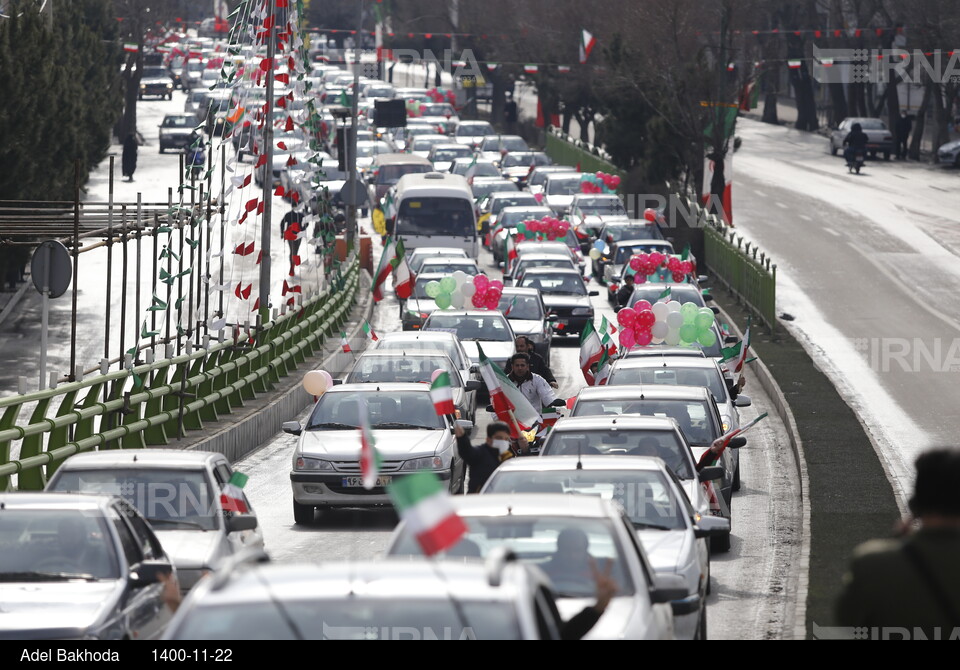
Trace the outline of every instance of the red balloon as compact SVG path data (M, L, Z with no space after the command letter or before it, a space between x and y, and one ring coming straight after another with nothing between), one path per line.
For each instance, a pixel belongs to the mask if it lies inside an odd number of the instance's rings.
M629 262L629 268L636 272L640 270L642 266L641 260L637 257L632 257Z
M648 277L642 274L638 273L639 274L636 274L634 278L636 284L641 284L646 283Z
M473 282L478 294L485 291L491 282L485 275L481 274L475 276Z
M652 209L646 208L643 214L645 220L652 222L656 221L656 211Z
M482 308L485 303L485 293L477 292L472 297L472 303L474 307L478 308Z
M637 329L635 332L635 341L638 346L646 346L650 344L652 340L652 334L651 329L648 328L644 329Z
M648 307L645 309L637 313L636 322L636 328L641 329L645 328L648 329L652 327L656 321L656 317L650 308L648 302Z
M676 283L680 283L684 281L686 276L682 273L674 272L672 275L673 281Z
M651 262L658 266L663 262L664 256L659 252L653 252L648 256ZM646 211L651 211L650 209Z
M612 175L611 178L611 187L615 189L619 187L621 182L621 178L617 175Z
M694 268L693 263L687 260L688 261L682 261L680 265L681 267L681 271L686 274L691 274Z
M625 329L629 329L636 323L637 315L636 311L631 308L627 307L620 310L617 314L617 323Z
M651 310L652 306L648 301L644 300L640 300L634 305L633 309L639 313L646 310Z
M636 337L634 331L629 328L623 328L619 334L619 340L622 348L629 349L636 345Z

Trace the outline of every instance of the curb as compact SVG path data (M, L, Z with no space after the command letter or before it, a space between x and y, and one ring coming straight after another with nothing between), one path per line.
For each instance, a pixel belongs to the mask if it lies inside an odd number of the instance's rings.
M806 612L809 587L809 571L811 536L810 526L811 516L808 473L801 439L794 415L782 391L763 361L759 357L752 368L764 390L771 398L788 434L800 480L800 485L802 524L799 563L797 575L796 597L793 608L792 639L804 640L807 636L806 625ZM721 314L742 339L743 333L725 310L720 306Z
M215 451L223 454L233 463L256 451L281 432L281 427L284 422L296 419L315 400L297 383L276 397L263 407L233 422L207 437L188 445L183 449L193 451ZM373 309L373 304L369 291L372 280L367 270L361 270L360 295L366 295L365 304L356 304L349 317L356 322L348 332L348 339L354 351L361 351L366 348L366 336L362 334L362 322L369 319ZM340 349L339 338L333 337L327 341L335 343L335 350L327 355L320 363L309 369L325 369L335 378L355 362L355 356L343 353Z
M0 323L1 325L17 306L24 295L28 287L32 285L32 281L28 278L25 278L21 285L14 293L0 314Z

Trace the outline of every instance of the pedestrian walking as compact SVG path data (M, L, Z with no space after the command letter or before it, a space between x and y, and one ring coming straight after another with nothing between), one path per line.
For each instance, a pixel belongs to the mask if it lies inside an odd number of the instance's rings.
M517 103L514 101L512 92L506 92L507 99L504 108L504 122L507 134L516 134L516 127L518 120L518 112Z
M928 639L947 639L960 634L960 573L955 569L960 562L960 499L955 492L960 477L960 448L927 451L917 459L914 493L908 504L912 517L904 522L898 538L868 542L856 548L837 606L837 624L844 627L878 629L879 639L886 639L886 634L907 635L916 640L925 635Z
M908 141L912 128L912 117L908 115L905 110L898 120L896 126L897 146L896 155L898 159L906 160L908 152Z
M290 275L293 276L295 267L294 258L299 255L299 250L302 240L299 234L304 228L304 215L293 206L290 211L285 214L281 221L281 233L283 237L287 242L289 247L290 267Z
M133 175L136 169L137 163L138 143L135 133L127 133L122 146L122 157L121 164L123 177L128 181L133 181Z

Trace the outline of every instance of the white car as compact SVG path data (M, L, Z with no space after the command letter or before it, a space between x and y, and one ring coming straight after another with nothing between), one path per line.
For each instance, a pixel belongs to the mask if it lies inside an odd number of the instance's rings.
M674 639L674 625L670 602L687 597L686 585L680 576L657 574L622 508L613 502L590 496L537 494L509 495L486 494L453 497L450 502L467 527L465 535L447 552L448 556L489 556L495 551L510 551L519 559L540 569L550 578L558 597L557 604L564 619L569 619L594 603L596 588L590 565L608 566L619 589L597 622L583 639ZM415 537L416 529L402 521L395 531L387 552L389 556L419 556L422 552Z
M380 334L379 339L367 350L383 350L416 352L421 351L437 351L445 354L452 360L464 383L474 380L480 381L479 366L473 363L456 335L446 332L424 332L396 332Z
M315 510L343 506L382 506L392 504L385 488L394 477L425 470L434 472L454 494L464 491L465 466L457 451L450 419L436 415L427 384L413 383L383 383L374 385L361 383L334 386L321 396L305 425L295 422L283 423L283 431L300 437L292 457L291 481L295 523L303 525L313 522ZM361 424L366 406L367 420L377 439L377 449L382 460L376 486L369 490L364 488L361 473ZM457 421L468 433L474 425L468 421Z
M686 584L687 597L672 603L675 631L678 639L706 639L706 597L709 587L710 571L709 554L706 538L729 529L729 521L715 517L702 516L693 509L679 481L662 460L655 457L638 457L586 456L581 458L559 456L553 457L510 459L495 471L482 489L480 494L513 494L546 493L579 494L614 501L622 507L639 538L654 570L661 574L681 576Z
M407 260L412 273L419 274L422 263L428 258L440 257L469 259L464 250L450 247L418 247L409 254Z
M486 357L503 369L508 359L516 353L514 332L507 319L498 311L470 309L471 310L443 310L434 312L424 321L423 331L438 330L456 334L473 363L480 363L479 349L482 348Z
M458 143L467 145L476 148L485 136L487 136L495 134L495 130L489 122L485 121L461 121L454 133L454 140Z
M581 193L582 174L574 173L556 173L546 175L543 187L544 204L552 209L556 216L563 217L569 213L571 205L576 195Z
M434 145L448 143L449 139L446 135L434 134L423 134L421 135L415 135L406 145L405 151L428 159Z
M512 152L525 152L529 151L529 147L526 142L522 137L514 135L488 135L482 139L478 147L480 159L490 161L498 165L505 154Z

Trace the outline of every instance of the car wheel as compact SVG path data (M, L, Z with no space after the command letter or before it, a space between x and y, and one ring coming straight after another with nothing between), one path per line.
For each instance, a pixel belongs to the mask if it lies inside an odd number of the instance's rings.
M165 152L165 148L161 145L159 149L159 153L162 154L166 153Z
M739 465L738 465L735 472L732 486L732 490L736 492L740 490L741 486L740 471Z
M306 525L310 524L314 521L315 513L315 507L308 505L303 505L298 503L294 500L293 504L294 518L295 524L300 525Z
M870 158L872 159L876 159L877 155L877 152L873 151L872 150L869 154Z
M698 640L707 640L707 616L706 607L702 607L700 615L700 619L697 633L696 638Z
M731 538L729 533L727 533L722 535L711 538L710 549L711 552L724 553L729 551L731 547Z

